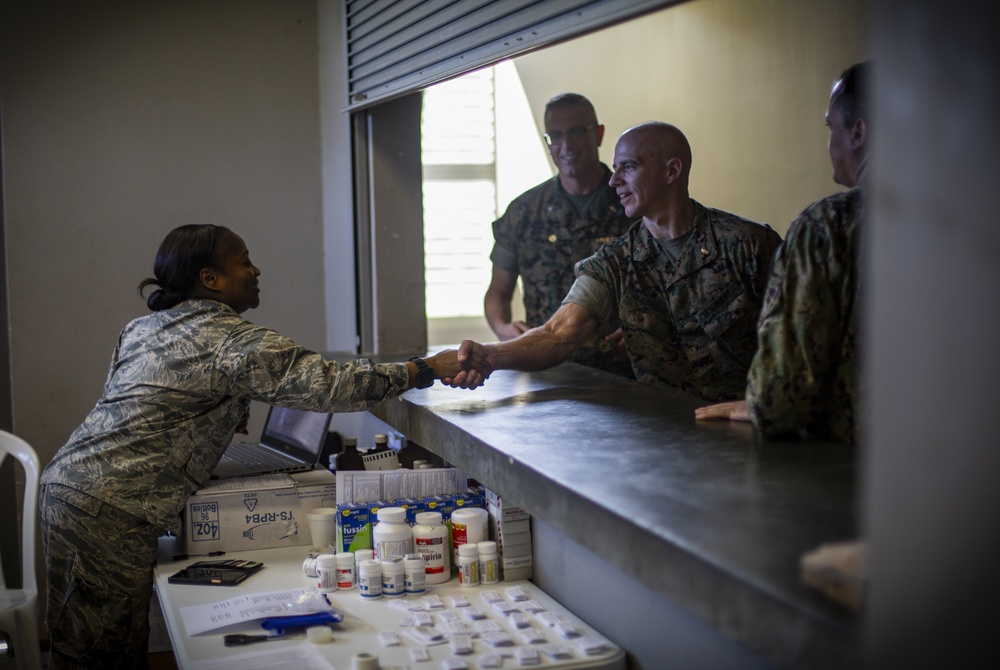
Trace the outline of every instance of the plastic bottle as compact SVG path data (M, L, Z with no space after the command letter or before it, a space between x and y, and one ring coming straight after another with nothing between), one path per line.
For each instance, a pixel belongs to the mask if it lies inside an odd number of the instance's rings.
M405 590L407 594L417 594L425 592L426 588L426 567L423 557L418 553L411 553L404 556L404 572Z
M339 589L346 590L353 589L356 584L356 579L355 558L353 553L346 552L336 554L337 585Z
M453 511L450 518L452 530L453 546L457 553L457 548L464 544L477 544L488 539L488 512L481 508L461 508Z
M338 590L337 571L337 562L335 554L322 554L317 557L316 565L319 591L323 593L329 593Z
M374 559L374 552L370 549L360 549L354 552L355 564L355 574L357 579L358 569L362 561Z
M357 437L343 437L343 450L336 455L335 464L336 471L366 470L362 456L357 449Z
M480 584L486 585L499 583L500 579L500 563L498 555L496 542L492 541L482 541L477 544L479 567L479 574Z
M379 561L372 559L361 561L358 565L358 585L361 597L368 599L377 599L382 597L382 590L383 586L381 564Z
M450 566L450 548L448 527L444 524L441 512L421 512L416 514L412 534L416 552L424 559L426 584L437 584L447 582L451 575Z
M462 587L479 586L479 569L478 546L475 544L462 544L458 549L458 556L457 561L459 582Z
M382 560L391 557L401 558L414 551L414 546L412 530L406 521L406 509L398 507L385 507L378 510L377 514L378 522L374 527L372 533L372 540L375 559Z
M382 592L385 597L399 597L405 595L405 570L403 557L397 556L392 556L381 559L382 579Z

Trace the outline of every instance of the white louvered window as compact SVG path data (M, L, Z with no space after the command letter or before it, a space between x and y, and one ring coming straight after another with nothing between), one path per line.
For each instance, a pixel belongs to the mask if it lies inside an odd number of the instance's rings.
M484 294L489 284L490 274L489 254L492 247L491 224L497 213L496 175L495 93L493 69L489 68L428 88L423 95L423 109L421 117L425 255L426 307L428 319L482 315Z
M455 344L466 338L495 340L483 314L483 299L491 278L492 223L515 196L554 174L538 127L513 62L508 61L426 89L423 94L422 131L426 304L430 344ZM523 307L519 292L511 305L515 318L523 318Z

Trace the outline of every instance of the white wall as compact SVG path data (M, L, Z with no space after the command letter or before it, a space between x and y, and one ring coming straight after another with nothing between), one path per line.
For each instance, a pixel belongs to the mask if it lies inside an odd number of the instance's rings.
M831 83L848 66L869 57L864 0L700 0L684 3L515 60L539 128L545 102L555 94L571 90L590 98L607 130L600 157L610 166L617 137L630 126L649 120L662 120L676 125L687 135L693 151L691 196L705 204L768 223L783 236L792 220L806 205L839 189L832 180L824 118Z
M178 224L212 222L230 227L242 235L261 271L262 307L246 316L255 322L276 328L310 347L325 347L316 2L306 0L275 3L264 0L141 2L117 0L83 3L60 1L44 3L6 2L1 11L2 70L5 177L13 358L14 426L38 450L44 465L98 398L118 332L128 320L148 311L135 292L138 281L151 274L155 250L166 233Z

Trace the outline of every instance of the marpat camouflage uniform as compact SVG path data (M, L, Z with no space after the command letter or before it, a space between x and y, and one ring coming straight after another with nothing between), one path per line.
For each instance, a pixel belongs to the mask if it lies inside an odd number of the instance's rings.
M748 374L746 397L752 420L765 436L804 429L818 436L845 442L855 442L858 383L858 362L856 350L857 306L860 291L858 250L866 201L865 186L860 186L813 203L793 222L784 243L777 252L758 326L759 348Z
M607 185L611 177L611 171L602 164L604 172L600 193L590 203L586 212L579 213L561 185L558 175L527 191L512 201L504 215L493 223L495 244L490 257L495 267L520 275L524 292L525 320L532 328L544 324L558 309L574 281L574 263L596 252L600 246L625 233L633 222L625 214L615 190ZM631 377L631 368L627 361L613 361L613 347L602 338L617 329L617 323L611 322L595 336L587 340L572 356L573 361Z
M137 659L121 658L125 649L145 655L146 624L134 619L147 617L157 537L166 530L180 533L181 513L188 497L205 483L252 401L323 412L363 410L407 390L408 376L406 364L374 364L364 359L341 365L301 347L275 331L249 323L224 303L193 299L134 320L121 332L100 401L42 472L41 518L50 582L47 619L53 642L52 667L126 667Z
M622 324L626 346L637 381L669 386L710 401L730 400L742 397L746 386L746 374L756 348L756 326L772 256L781 239L770 227L719 210L707 208L695 202L694 228L675 266L640 220L626 234L578 264L577 273L581 291L573 290L565 301L577 303L602 322L616 315ZM596 292L598 299L582 296Z

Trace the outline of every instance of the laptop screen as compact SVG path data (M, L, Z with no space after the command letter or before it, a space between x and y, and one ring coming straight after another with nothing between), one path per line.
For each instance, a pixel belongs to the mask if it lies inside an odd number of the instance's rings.
M260 442L267 446L281 450L285 454L307 461L315 461L322 449L331 418L331 414L306 411L274 406L271 405Z

